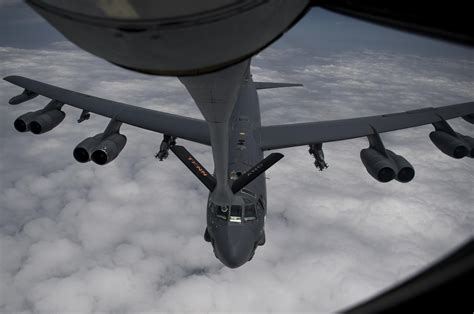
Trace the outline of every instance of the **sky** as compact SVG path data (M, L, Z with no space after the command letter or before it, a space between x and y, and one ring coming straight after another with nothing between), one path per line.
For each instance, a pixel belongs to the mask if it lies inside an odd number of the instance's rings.
M368 146L365 138L323 145L329 169L318 172L306 147L278 150L286 156L267 172L268 212L266 223L266 244L258 249L252 261L237 269L228 269L215 258L210 245L203 240L207 194L201 183L173 156L162 163L152 157L160 145L161 135L127 126L121 128L129 140L121 155L109 165L79 164L72 158L72 149L83 139L103 131L108 119L93 115L91 119L78 125L79 110L65 106L67 117L59 127L43 135L21 134L14 131L13 122L20 114L40 108L49 101L41 96L19 106L8 106L7 100L22 90L1 80L0 85L0 237L0 312L117 312L200 311L329 312L342 309L387 288L422 269L473 236L474 168L472 159L454 160L441 153L429 140L430 125L381 135L387 147L406 158L415 166L416 178L408 184L377 182L367 174L359 158L359 151ZM319 10L312 10L299 24L281 39L253 59L251 69L255 80L303 83L305 87L263 91L259 94L264 125L364 116L472 101L474 97L474 53L471 49L386 29ZM198 118L202 116L177 78L147 76L119 68L76 48L20 1L0 1L0 76L21 75L80 92L148 108ZM208 168L212 170L212 155L209 147L181 140L183 144ZM458 132L474 136L474 127L459 118L449 122Z

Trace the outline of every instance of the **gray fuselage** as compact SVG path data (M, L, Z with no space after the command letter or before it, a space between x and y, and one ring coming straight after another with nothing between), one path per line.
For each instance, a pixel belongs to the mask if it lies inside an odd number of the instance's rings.
M212 201L211 193L208 201L207 212L207 229L216 257L229 267L234 268L240 266L252 258L257 246L263 244L265 240L264 229L266 210L266 193L265 176L261 175L234 196L231 204L226 205L215 205ZM243 80L230 120L229 139L229 161L228 166L229 180L236 178L263 159L263 152L260 148L255 138L255 133L261 125L258 96L251 75Z
M210 135L214 161L214 174L217 184L209 195L207 209L207 227L205 233L205 240L212 243L216 257L227 266L233 268L239 267L251 259L258 245L263 245L265 241L264 224L266 212L266 190L264 173L236 193L231 191L231 186L235 180L263 159L263 152L257 140L259 136L257 133L261 126L259 102L256 88L250 73L250 59L230 68L201 76L189 77L180 77L181 82L185 85L209 125Z

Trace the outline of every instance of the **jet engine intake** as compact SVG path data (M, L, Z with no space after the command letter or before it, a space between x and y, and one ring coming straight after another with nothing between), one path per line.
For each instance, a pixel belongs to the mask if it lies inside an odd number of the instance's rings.
M393 180L397 175L397 166L394 161L390 158L388 158L376 150L372 148L368 148L361 150L360 155L361 160L370 175L377 180L384 183Z
M19 117L14 121L14 125L15 129L19 132L25 132L30 131L29 124L37 117L42 114L42 110L32 112L28 112L24 114Z
M400 156L389 150L387 150L388 153L390 157L395 163L397 167L397 174L395 178L398 181L402 183L407 183L411 181L414 177L415 175L415 171L413 167L404 157Z
M94 150L100 143L103 136L103 132L92 137L89 137L85 139L76 146L73 151L73 155L76 161L83 163L89 162L91 160L91 156Z
M98 146L94 148L94 152L92 153L91 158L95 163L100 165L104 165L110 162L116 158L122 150L127 142L127 138L123 135L118 133L113 133L100 142Z
M469 136L463 135L458 133L458 134L468 145L470 149L469 154L467 156L471 158L474 158L474 138Z
M65 113L58 109L54 109L43 112L39 115L34 117L30 123L29 121L28 127L31 132L35 134L41 134L47 132L51 130L57 126L63 121L65 117Z
M454 158L459 159L464 157L468 155L471 150L468 143L463 140L463 138L455 136L443 131L438 130L430 133L430 138L434 145L441 151L447 155Z
M466 121L472 124L474 124L474 114L471 114L461 117Z

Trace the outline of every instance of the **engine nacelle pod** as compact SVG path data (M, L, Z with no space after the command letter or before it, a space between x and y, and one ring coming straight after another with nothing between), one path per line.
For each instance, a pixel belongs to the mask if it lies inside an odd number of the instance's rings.
M471 114L461 117L466 121L472 124L474 124L474 114Z
M100 165L104 165L110 162L116 158L122 150L126 144L127 140L126 136L116 133L109 136L102 141L100 143L95 149L91 156L92 161Z
M76 146L73 151L73 155L76 161L82 163L90 162L92 153L99 144L102 139L103 135L103 132L92 137L87 138L85 139Z
M38 94L27 90L26 90L21 94L16 96L10 99L9 102L10 105L17 105L32 99L38 96Z
M474 158L474 138L473 138L469 136L463 135L458 133L458 134L468 145L470 150L468 155L467 156L471 158Z
M30 122L31 122L42 113L42 110L37 110L39 111L29 112L24 114L19 117L14 121L14 125L15 129L19 132L26 132L30 130L29 126Z
M44 112L36 117L30 122L28 126L31 132L35 134L41 134L47 132L51 130L57 126L63 121L65 117L65 113L58 109L54 109Z
M429 134L430 138L434 145L441 151L447 155L454 158L459 159L464 157L468 155L470 151L470 147L468 147L467 143L461 139L446 132L437 130L439 131L434 131Z
M360 151L360 157L365 167L370 175L374 178L380 182L388 182L395 178L397 174L397 168L393 160L385 156L376 150L371 148L367 148Z
M398 181L402 183L407 183L411 181L414 177L415 175L415 171L412 165L403 157L394 153L393 151L387 150L388 153L395 163L397 167L397 174L395 178Z

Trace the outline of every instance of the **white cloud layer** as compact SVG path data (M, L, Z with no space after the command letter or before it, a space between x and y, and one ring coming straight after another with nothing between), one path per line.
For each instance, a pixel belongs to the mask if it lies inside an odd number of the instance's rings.
M153 155L161 140L160 135L125 126L121 129L128 138L128 144L116 161L106 166L76 163L71 155L73 147L86 137L102 132L108 120L96 116L80 125L75 122L80 112L66 107L67 118L59 127L44 135L18 134L12 127L14 119L24 112L39 109L47 100L40 97L20 106L7 106L7 100L22 90L3 81L0 85L0 155L0 254L0 312L53 312L226 311L302 311L325 312L338 310L377 292L412 274L474 234L473 159L453 160L439 152L429 140L430 126L383 135L387 146L411 161L418 173L410 184L376 182L368 175L359 159L359 150L367 146L366 140L360 139L324 145L330 169L321 173L315 169L305 147L282 150L286 157L267 172L268 195L267 244L257 250L252 261L235 270L227 269L215 258L210 245L204 241L206 190L173 155L163 163L156 162ZM254 80L301 82L305 87L260 92L263 123L270 124L341 118L391 112L474 100L474 60L434 59L369 51L353 52L321 58L296 49L269 49L253 61ZM122 70L62 42L49 50L28 50L0 47L0 75L22 75L74 90L141 106L199 118L199 112L177 79L151 77ZM212 164L210 148L187 142L188 149L211 170ZM451 124L460 132L473 136L473 126L458 119Z

